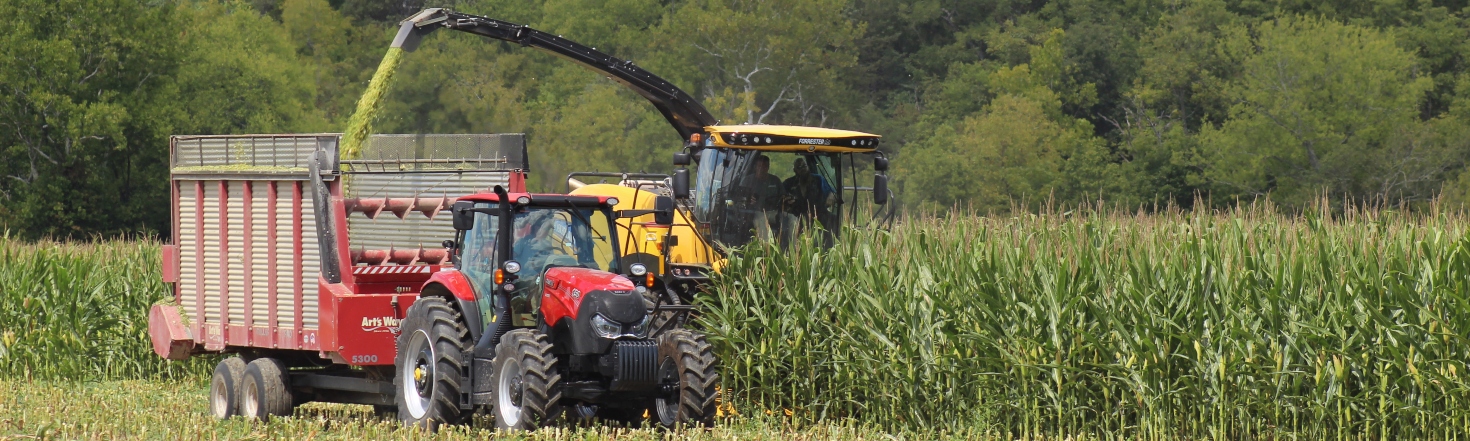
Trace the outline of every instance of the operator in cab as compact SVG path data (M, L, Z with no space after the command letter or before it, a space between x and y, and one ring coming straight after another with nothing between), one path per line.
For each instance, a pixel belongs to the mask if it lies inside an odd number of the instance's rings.
M783 247L788 241L788 235L794 228L796 217L780 210L785 196L785 191L782 180L777 176L770 173L770 158L764 155L759 155L754 158L752 181L751 185L753 192L749 197L750 206L757 210L752 220L759 240L770 241L774 238L773 230L780 235Z
M811 167L808 163L812 158L805 156L798 156L793 165L793 176L784 181L783 185L786 197L783 209L794 218L799 219L801 228L809 228L813 219L819 221L824 228L830 228L826 221L830 218L829 207L836 195L835 190L823 177L811 171Z
M513 243L513 255L515 260L522 262L525 268L536 270L535 274L539 276L549 259L559 249L553 236L555 220L549 211L540 211L527 214L521 219L517 219L516 232L520 234Z

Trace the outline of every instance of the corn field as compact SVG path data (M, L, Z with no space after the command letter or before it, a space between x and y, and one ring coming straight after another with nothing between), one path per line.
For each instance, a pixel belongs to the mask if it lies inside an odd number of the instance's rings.
M1470 242L1463 213L1411 214L1387 210L1282 215L1269 208L1245 208L1224 212L1168 212L1144 215L1090 210L999 218L957 215L911 219L886 232L848 230L830 251L799 244L793 252L754 247L735 256L704 298L700 323L720 351L727 397L741 409L741 418L771 418L800 425L850 424L898 433L968 438L983 433L1005 438L1215 438L1379 439L1438 438L1470 434L1470 388L1466 381L1470 324ZM28 243L0 233L0 378L27 380L178 379L198 382L213 364L205 357L186 363L167 363L152 354L145 331L148 306L167 297L167 286L160 281L157 243L149 240Z
M169 297L168 287L161 279L159 244L150 240L128 241L98 241L91 243L23 242L6 232L0 232L0 377L40 379L164 378L209 372L210 365L204 360L187 363L169 363L154 355L147 334L147 315L151 304Z
M1144 215L1089 211L993 218L958 216L912 219L888 232L848 231L830 251L751 249L733 260L704 306L703 324L713 336L725 368L723 377L737 399L786 410L804 420L856 419L891 429L978 427L1022 437L1086 434L1141 439L1207 438L1400 439L1470 434L1470 384L1465 381L1470 325L1470 239L1465 238L1467 217L1457 214L1414 215L1384 210L1286 216L1260 206L1227 212L1172 212Z

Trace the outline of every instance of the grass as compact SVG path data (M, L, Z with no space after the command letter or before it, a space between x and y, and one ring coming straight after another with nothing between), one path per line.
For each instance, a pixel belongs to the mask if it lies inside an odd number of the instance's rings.
M1464 214L1409 214L1392 211L1318 211L1298 216L1281 215L1264 206L1221 212L1138 214L1086 211L994 218L961 215L912 219L887 232L849 231L831 251L750 249L730 262L713 295L706 298L703 321L722 356L725 383L736 392L736 400L789 409L806 421L853 419L896 430L930 427L979 427L1027 436L1064 436L1077 433L1141 439L1344 438L1440 438L1470 434L1470 386L1465 377L1470 355L1470 241Z
M480 416L472 426L450 428L431 434L402 428L396 421L375 419L369 406L317 403L308 403L297 409L295 417L258 423L237 418L223 421L212 418L207 411L207 385L202 381L37 382L0 380L0 414L0 439L34 439L104 440L119 439L304 439L322 440L401 439L474 440L490 439L521 440L652 440L675 439L698 440L842 440L891 439L895 437L854 427L827 425L793 429L773 419L746 419L726 421L712 429L663 430L614 428L608 426L551 428L529 433L499 434ZM898 438L933 439L929 435L915 434Z

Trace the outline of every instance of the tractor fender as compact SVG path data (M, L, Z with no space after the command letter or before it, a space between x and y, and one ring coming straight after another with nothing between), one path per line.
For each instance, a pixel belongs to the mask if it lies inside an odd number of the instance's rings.
M476 299L473 287L463 273L456 270L444 270L433 274L423 286L420 292L420 297L442 297L448 302L457 306L470 333L470 342L477 341L482 333L484 328L480 310Z
M430 292L431 288L436 289L445 290L455 298L465 301L474 302L476 298L474 289L467 277L462 272L451 269L446 269L435 273L426 281L422 287L421 292L426 296ZM433 288L434 285L439 285L439 288Z

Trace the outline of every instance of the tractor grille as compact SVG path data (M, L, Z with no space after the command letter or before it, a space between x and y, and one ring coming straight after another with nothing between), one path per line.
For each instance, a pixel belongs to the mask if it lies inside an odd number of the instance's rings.
M654 341L645 340L643 341L616 341L611 356L616 358L614 363L615 371L610 387L611 391L644 391L656 386L657 362L658 349Z

